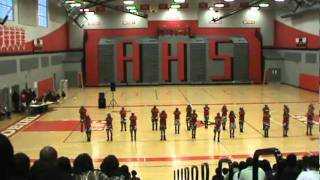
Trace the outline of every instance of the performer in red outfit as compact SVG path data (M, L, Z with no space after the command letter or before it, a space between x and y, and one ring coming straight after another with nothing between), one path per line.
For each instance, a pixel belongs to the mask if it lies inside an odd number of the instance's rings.
M131 113L131 115L129 119L130 119L130 129L131 141L136 141L137 124L137 118L134 113Z
M122 130L126 131L126 111L123 106L121 110L120 109L120 114L121 120L120 118L121 126L121 131L124 131Z
M165 111L162 111L160 114L160 127L161 137L160 141L164 140L165 142L166 140L166 125L167 115Z
M214 139L213 139L215 142L216 138L216 134L218 134L217 138L218 142L220 142L220 138L221 124L221 118L220 113L217 113L217 117L216 115L215 120L214 135Z
M192 116L190 124L191 131L192 135L192 139L196 139L196 134L197 124L197 120L198 114L197 116L196 110L193 110Z
M107 137L107 141L113 141L113 134L112 130L113 132L112 120L113 120L110 113L108 113L106 119L106 127Z
M190 123L192 116L191 118L192 114L192 109L191 105L188 105L186 109L186 124L188 132L190 129Z
M269 132L270 124L270 116L271 118L269 111L265 111L263 115L263 123L264 137L269 137L268 130Z
M154 106L151 111L152 117L151 116L152 124L152 128L153 132L155 129L157 132L158 127L157 129L158 125L158 117L159 111L157 107L155 106Z
M314 117L314 108L313 104L310 104L308 108L307 117L307 131L306 133L308 137L309 135L312 136L313 121Z
M92 129L91 128L91 119L89 115L86 115L84 121L85 130L87 137L87 141L90 142L91 140L91 133Z
M236 126L235 119L236 117L234 111L230 111L229 116L230 123L230 127L228 128L230 128L229 133L230 131L230 138L234 138L234 133Z
M227 105L223 105L222 110L221 108L222 114L222 125L224 131L225 129L225 128L227 120L227 116L228 110L226 106Z
M289 127L289 120L290 116L289 113L289 107L286 105L284 105L283 114L283 137L287 137L289 135L287 135Z
M84 120L85 120L87 111L84 106L81 106L79 110L80 120L81 128L81 132L83 132Z
M205 105L204 110L204 120L205 128L208 128L209 117L209 113L210 109L208 105Z
M239 125L240 133L244 132L243 131L244 123L245 112L243 108L241 107L240 106L239 113Z
M174 119L175 117L174 121L175 129L175 134L179 134L180 126L180 115L181 113L177 107L176 110L174 112Z

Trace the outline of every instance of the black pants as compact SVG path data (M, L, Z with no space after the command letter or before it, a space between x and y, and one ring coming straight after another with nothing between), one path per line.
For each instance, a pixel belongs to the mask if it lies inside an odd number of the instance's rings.
M135 128L131 127L130 129L131 141L136 141L136 132L137 130Z
M161 140L160 138L161 142L162 140L166 141L166 133L165 129L161 129L160 132L161 136Z
M126 130L126 122L121 122L121 131L123 131L123 128L125 132Z
M216 139L216 134L218 134L217 139L219 143L220 141L220 131L214 131L214 142Z

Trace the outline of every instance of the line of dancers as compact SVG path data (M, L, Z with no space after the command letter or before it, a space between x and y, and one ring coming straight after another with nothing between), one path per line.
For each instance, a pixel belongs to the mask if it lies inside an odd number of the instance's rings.
M219 112L216 115L213 122L210 122L210 109L208 105L205 105L203 109L204 121L198 121L198 115L195 109L192 109L191 105L187 105L186 112L186 129L191 132L192 139L196 139L196 131L198 126L202 124L207 129L211 123L214 127L213 130L214 136L213 140L220 142L220 134L221 130L226 130L227 119L229 118L229 134L230 138L235 138L236 121L236 117L235 113L232 109L228 114L228 110L226 105L223 105L221 112L221 116ZM164 110L160 112L155 105L151 110L151 115L152 131L158 131L158 125L159 123L160 137L160 141L167 141L166 135L167 123L168 114ZM81 106L79 110L81 126L81 132L85 131L87 136L87 141L91 141L91 119L86 110L84 106ZM262 124L263 134L265 138L269 138L270 120L271 116L270 109L267 104L262 108L263 114ZM312 136L312 131L314 115L314 108L313 104L308 105L307 118L307 125L306 136ZM283 109L283 137L288 137L289 124L290 114L289 115L290 110L288 106L284 104ZM131 141L136 141L137 127L137 117L133 112L129 118L130 123L129 128L131 137ZM108 113L106 119L105 118L106 124L107 141L113 141L113 119L110 113ZM175 134L180 134L180 118L181 112L178 107L173 111L174 118ZM120 111L120 117L121 131L127 131L127 118L126 120L127 112L123 106ZM244 133L245 112L244 108L240 107L238 112L239 116L239 129L240 133Z

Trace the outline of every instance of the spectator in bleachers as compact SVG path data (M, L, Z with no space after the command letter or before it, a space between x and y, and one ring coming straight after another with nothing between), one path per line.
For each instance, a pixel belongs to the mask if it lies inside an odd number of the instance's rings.
M80 174L90 171L94 170L93 162L92 159L89 154L85 153L78 155L74 161L73 163L74 167L74 174L80 175Z
M308 169L304 171L301 172L297 178L297 180L318 180L320 179L319 168L319 156L312 156L308 158Z
M71 175L72 173L72 169L70 161L70 159L66 157L63 156L58 158L58 163L57 161L58 165L58 168L66 173Z
M212 177L212 180L224 180L224 178L222 174L222 170L220 168L216 168L215 171L216 174Z
M122 176L120 173L119 164L119 160L113 155L108 155L107 158L106 156L100 166L101 171L105 174L110 178L114 178Z
M258 163L261 165L259 165L261 168L265 173L267 179L273 179L273 172L269 161L267 160L263 160Z
M13 164L13 170L12 177L9 179L22 180L27 180L29 176L30 166L30 159L26 154L22 153L18 153L14 155Z
M45 179L46 180L58 180L56 179L65 180L72 180L72 176L62 171L58 168L57 161L58 153L53 147L47 146L40 151L40 156L39 160L34 163L30 171L30 178L28 179L37 180L41 180Z
M122 165L120 168L120 174L124 176L124 180L131 180L131 175L129 171L129 169L127 165Z
M246 162L247 168L246 168L241 171L240 172L239 180L248 180L254 178L252 177L253 173L253 159L251 158L247 158ZM258 179L261 180L265 180L266 176L264 171L259 167L258 170Z
M135 177L137 176L137 172L134 170L131 171L132 176L131 180L140 180L140 178L139 177Z
M20 98L18 92L14 91L13 92L11 96L12 101L14 106L14 110L15 112L19 112L20 110L20 106L19 108L20 105L19 104Z
M9 178L12 174L12 169L11 167L13 166L14 152L13 147L8 138L5 136L1 134L0 135L0 172L1 178L5 179L9 179Z
M295 154L289 154L286 159L286 166L283 171L281 179L294 180L296 179L299 174L300 170L298 169L297 162L297 158Z

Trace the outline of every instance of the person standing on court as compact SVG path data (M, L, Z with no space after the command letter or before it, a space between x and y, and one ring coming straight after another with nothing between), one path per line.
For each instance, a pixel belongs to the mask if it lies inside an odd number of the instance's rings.
M162 141L162 140L166 141L166 125L167 115L165 111L162 111L160 114L160 129L161 137L160 141Z
M220 138L221 124L221 118L220 113L217 113L216 117L215 118L214 136L214 140L213 138L214 142L216 140L216 136L219 143L220 142Z
M151 119L152 123L152 131L156 130L157 132L158 126L158 117L159 111L157 107L155 106L154 105L151 111L151 115L152 115Z
M112 122L113 118L112 118L110 113L108 113L106 119L106 125L107 141L111 140L109 141L113 141L113 131L112 133L113 129Z
M289 121L290 116L289 113L289 107L286 105L284 105L283 114L283 137L288 137Z
M204 122L206 130L208 127L209 117L209 113L210 109L208 105L206 104L204 108Z
M245 112L242 106L241 108L240 106L239 111L239 125L240 133L243 133L244 126Z
M131 141L136 141L137 124L137 118L134 113L131 113L131 115L129 119L130 121L130 129Z
M121 127L121 131L124 131L122 130L126 131L126 111L123 106L122 109L120 111L120 119Z
M307 130L306 135L309 136L309 135L312 136L313 121L314 117L314 108L313 104L310 104L308 108L307 117Z
M269 137L269 132L268 134L270 127L270 112L268 108L266 111L264 107L263 118L263 123L264 137Z
M230 130L229 128L230 138L234 138L235 137L234 134L236 126L235 119L236 117L234 111L230 111L229 115L230 127L229 126Z
M188 106L187 104L186 113L186 123L187 129L189 132L190 128L190 123L192 116L192 108L190 104Z
M226 106L227 105L223 105L222 110L221 108L222 116L222 124L223 130L227 129L225 128L227 121L227 116L228 110Z
M84 123L86 135L87 137L87 141L90 142L91 140L91 134L92 130L91 123L91 119L89 115L85 115Z
M86 117L87 111L85 107L83 106L81 106L79 110L80 120L81 128L81 132L83 132L84 122L84 121Z
M197 120L198 114L197 116L196 110L193 110L192 117L191 116L190 126L192 135L192 139L196 139L196 134L197 124Z
M174 119L175 130L175 134L179 134L180 126L180 115L181 113L177 107L175 111L174 110L174 115L175 121Z

